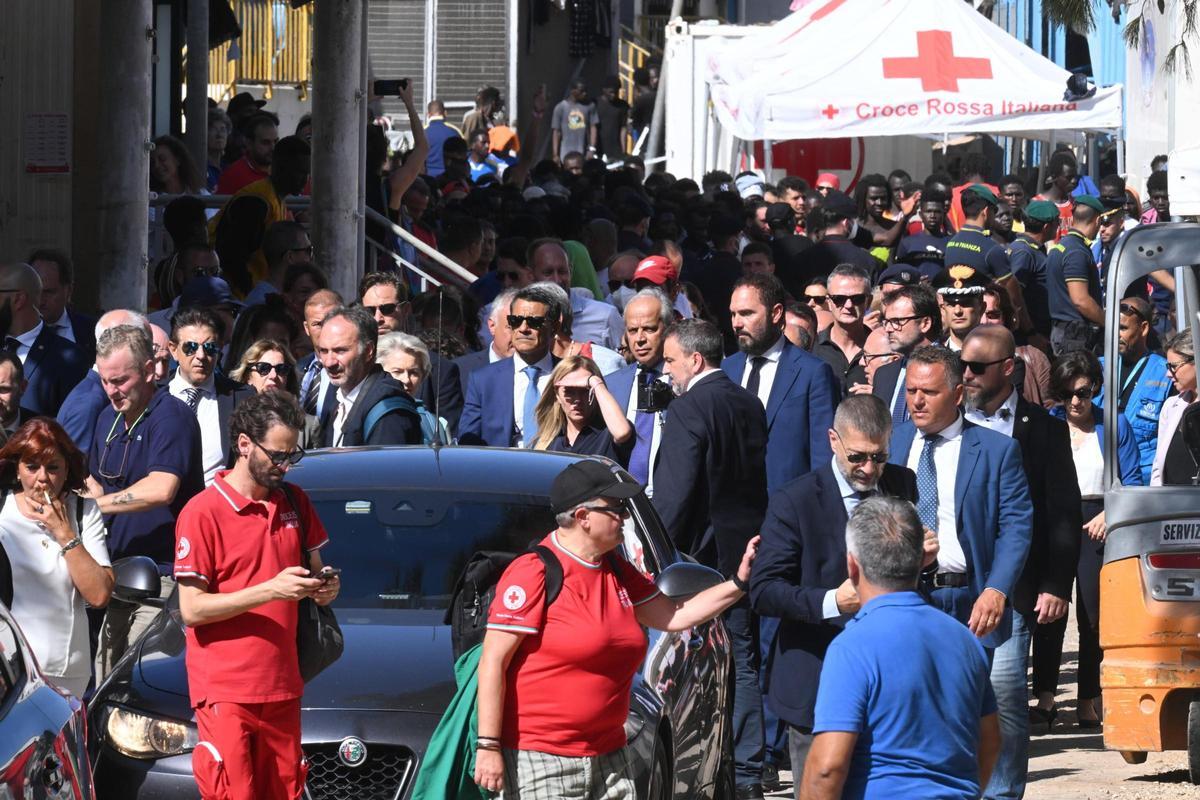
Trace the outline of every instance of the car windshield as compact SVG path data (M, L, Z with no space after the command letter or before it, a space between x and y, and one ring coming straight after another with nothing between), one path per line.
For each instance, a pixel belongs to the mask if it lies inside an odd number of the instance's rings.
M556 528L547 497L448 491L399 489L386 492L312 492L310 496L331 540L321 551L322 562L342 569L343 583L335 608L447 609L458 577L473 552L484 550L521 552Z

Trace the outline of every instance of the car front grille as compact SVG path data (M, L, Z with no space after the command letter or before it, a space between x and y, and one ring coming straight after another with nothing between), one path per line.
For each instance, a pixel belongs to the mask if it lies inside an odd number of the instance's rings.
M367 760L358 767L348 767L338 758L338 743L307 746L305 752L309 762L309 769L306 786L306 799L311 800L396 800L402 796L414 764L413 753L406 748L367 743Z

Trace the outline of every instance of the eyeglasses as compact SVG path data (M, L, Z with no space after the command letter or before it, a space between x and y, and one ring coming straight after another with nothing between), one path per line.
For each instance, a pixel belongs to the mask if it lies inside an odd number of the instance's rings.
M303 253L311 257L314 252L314 248L311 244L304 247L293 248L289 248L287 252L292 253Z
M870 364L873 360L881 358L887 358L896 356L896 354L891 352L879 353L867 353L864 351L860 361L865 365L863 366Z
M279 378L285 378L294 372L293 367L286 363L271 364L270 362L260 361L247 364L247 368L264 377L268 375L273 371Z
M836 294L829 294L828 298L835 307L841 307L845 305L848 300L856 306L864 304L867 300L869 295L866 293L857 293L848 295Z
M589 511L593 511L598 513L611 514L622 520L629 518L630 514L629 510L622 506L598 505L582 507Z
M1189 358L1176 362L1167 361L1167 370L1174 376L1180 368L1181 369L1185 366L1194 362L1194 358Z
M129 447L135 429L146 415L148 409L145 409L125 432L125 441L120 465L116 473L106 472L106 464L112 443L118 436L117 427L123 418L121 414L117 414L106 438L105 443L97 469L97 473L107 481L115 482L121 479L124 474L127 462Z
M882 465L887 463L889 456L889 452L877 452L873 453L855 452L847 451L845 455L848 462L855 465L860 465L868 461L878 465Z
M926 318L926 315L912 315L914 316L883 318L882 324L885 329L894 330L898 330L911 321Z
M1092 387L1086 387L1076 390L1070 390L1066 393L1069 398L1073 397L1078 400L1089 400L1095 395L1095 389Z
M611 293L615 293L621 288L633 288L633 278L625 280L609 280L608 285Z
M964 360L961 362L964 368L977 375L981 375L986 372L989 367L1007 361L1008 357L990 361L972 361Z
M290 451L276 451L268 449L258 442L254 442L255 446L259 448L268 458L275 467L280 467L286 464L290 466L299 462L305 454L304 450L298 447L294 450Z
M386 317L390 317L396 314L397 310L409 305L407 301L398 303L386 303L375 306L367 305L363 305L362 308L372 315L379 313Z
M526 324L531 328L535 330L541 330L547 323L549 319L545 316L526 316L510 314L507 317L507 321L510 327L515 330Z
M211 358L216 358L220 353L220 345L214 341L209 341L202 344L194 341L186 341L181 343L180 347L184 355L188 357L195 355L198 350L202 348L205 355Z

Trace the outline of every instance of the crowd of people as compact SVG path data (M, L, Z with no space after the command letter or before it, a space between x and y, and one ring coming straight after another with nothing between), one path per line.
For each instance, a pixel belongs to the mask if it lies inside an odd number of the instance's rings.
M791 768L798 798L924 793L919 786L953 787L954 796L1022 797L1030 737L1056 724L1059 669L1073 586L1080 639L1078 727L1100 726L1099 573L1105 544L1102 406L1117 403L1119 478L1126 485L1190 483L1195 470L1178 424L1197 396L1191 331L1175 331L1172 273L1159 270L1117 296L1107 282L1114 245L1137 224L1171 220L1164 170L1148 180L1149 206L1116 174L1084 186L1070 151L1055 152L1042 187L1014 174L991 181L986 161L969 158L959 176L864 175L847 195L834 173L768 183L756 173L708 173L700 182L646 170L635 156L611 165L613 86L593 105L580 83L552 112L551 157L535 162L546 104L539 91L521 137L505 125L499 91L486 88L458 131L435 100L424 123L403 87L415 143L407 154L388 155L373 124L370 201L399 226L475 275L471 285L428 288L393 260L372 263L353 297L330 289L329 271L286 199L308 191L310 121L281 140L278 118L244 95L211 113L208 174L168 138L152 153L155 188L175 196L162 212L173 248L152 270L148 313L116 308L93 320L74 308L70 254L46 248L0 268L4 346L0 351L0 539L8 564L0 588L50 679L80 696L110 672L158 611L111 598L115 560L144 555L158 565L163 596L177 589L188 632L188 670L202 740L195 771L207 798L226 780L237 797L293 796L304 775L297 729L302 680L283 654L294 651L295 600L333 601L340 581L318 558L326 533L303 493L282 481L306 449L377 444L520 447L609 457L643 485L676 547L733 579L690 608L656 600L648 580L606 560L624 513L620 491L593 476L561 503L554 547L607 573L639 623L675 629L721 612L733 649L733 755L738 798L759 798ZM522 690L521 666L574 651L564 646L528 652L550 618L522 622L496 605L481 679L479 785L545 797L546 755L565 772L624 771L622 712L580 722L567 707L561 731L526 731L509 698ZM1104 387L1099 356L1107 306L1119 304L1119 385ZM612 782L583 781L577 797L633 797L621 774ZM406 239L378 234L402 260L420 267L426 257ZM197 196L204 184L228 198L211 220ZM611 635L628 638L630 616Z

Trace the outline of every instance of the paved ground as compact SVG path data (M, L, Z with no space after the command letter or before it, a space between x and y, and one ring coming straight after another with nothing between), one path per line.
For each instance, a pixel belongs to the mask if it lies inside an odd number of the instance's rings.
M1029 800L1180 800L1186 798L1200 799L1200 786L1193 786L1188 779L1186 754L1182 752L1152 753L1143 765L1127 765L1118 753L1104 750L1102 736L1097 732L1081 732L1075 725L1075 665L1077 638L1072 624L1069 628L1064 656L1067 660L1061 675L1058 718L1051 734L1034 735L1030 749L1029 783L1025 797ZM784 789L768 796L776 798L792 797L789 773L783 773L788 782Z

